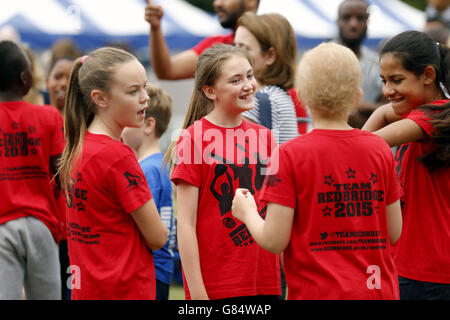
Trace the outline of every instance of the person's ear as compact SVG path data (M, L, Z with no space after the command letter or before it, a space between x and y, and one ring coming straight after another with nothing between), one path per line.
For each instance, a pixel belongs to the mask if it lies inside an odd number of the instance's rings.
M202 88L202 90L206 97L210 100L215 100L217 96L215 90L212 86L204 85Z
M422 75L423 77L423 81L425 85L428 85L433 84L436 78L436 72L433 66L426 66Z
M29 93L27 92L31 89L33 82L32 74L31 73L26 71L22 71L20 75L20 79L22 87L24 92Z
M272 47L270 47L268 51L265 53L264 57L266 66L268 67L274 64L277 58L277 53L276 53L274 48Z
M33 86L33 74L29 71L25 70L20 73L20 85L19 83L21 93L23 97L24 96L27 95Z
M358 105L363 95L363 91L362 88L359 88L357 94L355 104L356 107Z
M108 98L106 94L102 91L97 89L93 89L95 90L92 90L90 95L93 102L98 106L102 108L104 108L108 107Z
M144 133L148 135L150 135L155 130L156 126L156 121L154 117L148 117L144 122Z

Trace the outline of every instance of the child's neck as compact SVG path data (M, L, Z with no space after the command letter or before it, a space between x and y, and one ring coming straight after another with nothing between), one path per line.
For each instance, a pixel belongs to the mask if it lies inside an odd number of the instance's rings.
M0 102L18 101L22 100L22 97L14 92L0 92Z
M436 86L434 86L429 90L429 94L425 97L425 101L427 101L423 104L428 104L438 100L447 99L441 90L441 89Z
M94 118L88 128L88 132L95 134L101 134L106 135L116 140L121 141L121 137L123 129L114 124L109 122L102 119L97 115L95 115Z
M314 112L310 112L311 118L313 123L314 129L338 130L352 130L353 128L349 125L347 121L348 117L348 113L344 113L339 115L333 116L335 117L324 116L320 114L315 114Z
M235 114L224 112L223 112L218 108L214 108L209 114L205 116L206 119L215 125L220 127L231 128L238 127L242 122L242 117L241 113Z
M141 144L136 151L139 162L150 156L157 153L161 153L161 149L159 143L159 139L154 138L152 139L148 139Z

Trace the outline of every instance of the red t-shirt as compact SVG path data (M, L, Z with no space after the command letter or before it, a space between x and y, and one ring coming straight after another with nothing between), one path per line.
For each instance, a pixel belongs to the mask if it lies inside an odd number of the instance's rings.
M280 295L279 257L267 251L256 244L245 225L232 216L231 205L236 188L248 188L256 197L263 184L266 166L272 150L276 145L275 139L269 130L259 125L243 120L240 126L233 128L225 128L216 126L203 117L185 130L176 147L176 160L171 179L175 184L183 182L196 186L199 190L197 217L197 235L202 276L210 300L242 296L267 295ZM261 215L265 216L265 207L258 202L258 209ZM190 299L189 288L185 285L186 298Z
M50 181L54 177L50 171L50 157L60 155L64 149L63 122L62 117L56 109L50 106L35 105L22 101L13 101L11 102L0 102L0 190L1 194L0 207L0 224L26 216L32 216L38 219L48 227L56 241L59 242L62 230L55 212L56 204Z
M316 129L308 134L296 138L280 146L279 157L271 159L271 164L278 162L278 171L266 178L260 200L281 204L295 209L294 217L290 241L284 252L285 271L288 287L288 299L399 299L397 274L391 254L386 217L386 205L394 202L400 198L401 191L396 179L393 157L389 147L380 137L357 129L345 131Z
M73 178L74 185L67 197L68 211L68 241L70 264L79 267L80 282L78 288L73 276L72 299L155 299L155 274L152 254L130 213L145 204L152 197L145 177L132 150L122 143L104 135L87 133L84 141L82 155L74 171Z
M226 35L212 36L208 37L199 42L197 45L192 48L199 56L207 49L215 45L220 44L233 44L234 40L234 35L235 34L231 33Z
M306 108L303 103L299 100L296 89L292 88L288 90L289 94L294 103L297 118L302 118L306 119L308 116L306 109ZM298 128L298 132L301 136L302 135L307 133L308 122L302 121L297 121Z
M394 247L394 257L399 275L411 279L421 281L443 283L450 283L450 168L444 168L434 171L429 171L417 158L431 151L432 145L429 139L410 143L400 146L396 154L397 173L403 189L402 204L403 224L402 235ZM418 110L413 110L402 118L414 120L429 137L432 133L433 127L424 113ZM439 100L432 104L441 105L450 100Z

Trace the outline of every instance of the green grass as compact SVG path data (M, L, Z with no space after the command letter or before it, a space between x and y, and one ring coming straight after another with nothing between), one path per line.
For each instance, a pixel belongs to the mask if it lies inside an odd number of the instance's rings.
M184 289L181 285L176 284L172 284L170 287L169 292L169 300L185 300L185 296Z

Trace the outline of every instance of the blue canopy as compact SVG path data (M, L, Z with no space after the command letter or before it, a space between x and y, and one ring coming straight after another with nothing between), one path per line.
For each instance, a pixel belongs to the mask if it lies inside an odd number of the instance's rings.
M144 19L145 0L12 0L2 1L0 13L0 28L9 25L15 28L19 33L22 41L28 44L34 50L48 49L56 39L72 37L81 49L88 50L113 42L124 42L136 49L148 47L149 25ZM258 13L278 12L286 16L293 26L297 36L299 47L307 48L336 35L337 31L336 26L337 7L342 0L261 0ZM173 50L183 50L191 47L207 36L230 32L221 27L216 17L197 8L182 0L152 0L163 5L164 13L162 28L169 46ZM371 15L369 23L368 36L369 42L377 43L381 39L389 37L399 32L410 29L421 30L425 22L424 13L409 6L398 0L368 0L371 4Z

